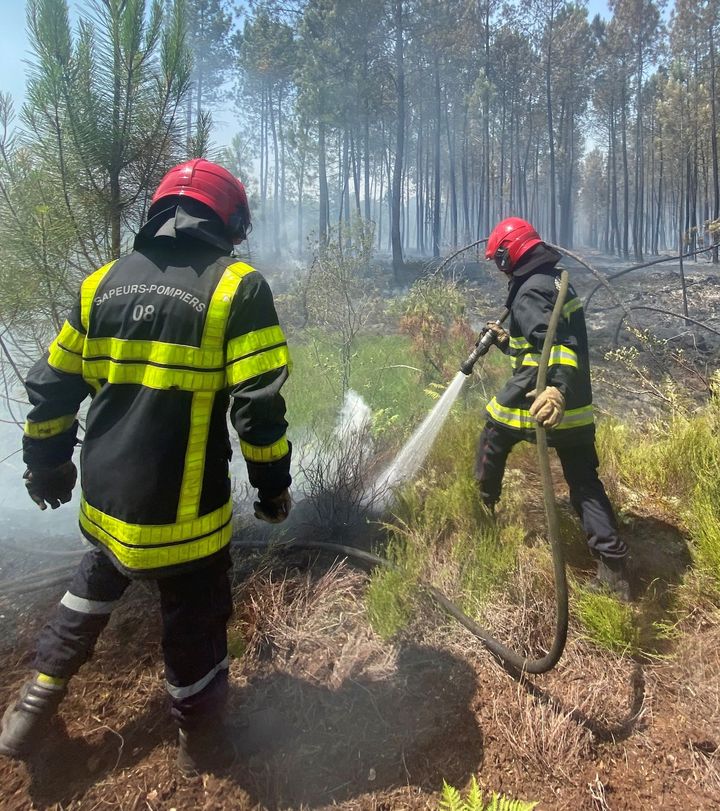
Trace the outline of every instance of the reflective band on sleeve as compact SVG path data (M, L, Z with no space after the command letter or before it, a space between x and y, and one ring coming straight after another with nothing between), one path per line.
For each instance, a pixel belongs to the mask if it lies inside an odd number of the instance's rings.
M272 326L250 332L229 341L227 349L227 363L229 364L247 356L287 342L282 329L279 325Z
M66 320L63 325L55 341L59 344L67 351L80 355L82 355L85 341L85 335L76 329Z
M159 525L129 524L104 513L88 504L83 496L80 507L80 526L89 536L107 548L125 568L135 571L147 571L186 562L211 555L227 545L232 534L232 501L230 500L219 509L190 521L179 523Z
M270 462L278 460L286 456L289 451L289 445L286 437L282 437L279 441L267 446L256 446L242 440L240 442L241 450L245 459L254 462Z
M80 613L95 615L106 615L111 613L118 600L108 601L96 601L83 598L77 596L68 591L61 600L60 604L71 610Z
M86 333L88 332L91 309L93 300L95 296L97 289L105 276L117 260L113 260L102 267L93 273L84 280L81 286L81 323Z
M46 685L61 687L65 686L69 679L65 678L55 677L44 673L38 672L35 678L38 683Z
M60 434L71 428L75 421L75 414L63 416L55 419L40 422L26 421L24 429L25 436L35 439L46 439Z
M229 666L229 660L227 656L214 667L204 676L200 679L192 684L187 686L175 686L166 680L166 688L168 692L174 699L179 700L184 699L197 694L210 684L217 674L223 670L227 670Z
M267 372L289 365L289 351L287 346L280 346L233 362L227 366L227 381L229 385L235 385Z
M52 367L60 371L71 374L82 374L82 355L69 350L59 343L59 338L56 338L50 345L49 349L48 364Z
M577 311L582 309L582 303L579 298L575 297L565 303L562 310L562 314L565 318L569 318L570 315Z
M534 429L536 422L527 409L509 408L498 403L497 399L493 398L486 408L488 414L497 422L516 429ZM589 405L566 411L561 422L552 430L557 430L580 427L594 424L593 405Z
M509 342L509 347L512 349L527 349L532 348L532 344L523 337L510 337Z

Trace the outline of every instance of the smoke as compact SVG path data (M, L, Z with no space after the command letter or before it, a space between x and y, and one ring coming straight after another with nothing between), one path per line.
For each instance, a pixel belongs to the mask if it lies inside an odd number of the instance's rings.
M361 396L351 388L346 394L336 428L336 434L342 443L348 445L354 443L358 436L365 436L369 442L368 431L371 424L372 412L370 408Z

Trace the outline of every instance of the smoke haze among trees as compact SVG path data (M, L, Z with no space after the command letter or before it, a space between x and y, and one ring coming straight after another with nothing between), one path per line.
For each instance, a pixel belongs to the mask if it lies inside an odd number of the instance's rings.
M649 254L713 243L713 223L720 215L717 130L717 34L720 0L679 0L671 9L653 0L612 0L609 20L590 16L586 5L559 0L501 3L496 0L322 0L258 2L239 9L223 0L154 0L97 0L71 25L65 0L29 0L27 11L31 50L27 99L15 118L10 97L2 96L0 203L6 237L1 245L5 307L74 288L75 280L124 249L147 211L148 192L171 163L199 154L220 160L249 184L255 222L253 248L274 257L297 258L332 233L347 239L354 218L373 222L375 248L392 255L395 268L414 256L438 256L486 235L499 218L512 214L529 218L547 239L567 246L584 245L638 260ZM231 144L220 151L212 147L212 112L232 104L238 125ZM20 292L12 282L20 268L33 278Z

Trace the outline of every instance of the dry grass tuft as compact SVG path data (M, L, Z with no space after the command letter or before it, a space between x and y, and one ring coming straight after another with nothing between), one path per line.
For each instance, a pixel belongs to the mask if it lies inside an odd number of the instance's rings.
M241 606L239 629L246 641L245 661L249 663L262 661L272 652L276 666L280 669L299 674L312 681L334 687L361 673L367 678L383 678L393 671L394 651L383 643L372 631L367 622L365 608L358 596L364 589L367 577L340 562L316 577L312 571L279 574L270 567L257 570L241 588L236 603Z
M512 700L509 696L494 701L493 715L496 726L496 734L502 738L517 758L538 772L568 781L574 780L582 760L588 756L591 746L591 733L582 725L575 722L573 709L559 710L551 703L538 701L526 692L522 685L518 685Z

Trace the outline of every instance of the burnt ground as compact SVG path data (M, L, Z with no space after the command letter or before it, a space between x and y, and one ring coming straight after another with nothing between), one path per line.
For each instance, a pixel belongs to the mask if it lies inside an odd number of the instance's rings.
M174 770L175 738L163 688L157 599L151 585L135 584L116 611L93 659L77 675L44 747L26 764L0 759L1 808L13 809L271 809L437 809L443 780L460 788L475 774L481 786L518 798L538 800L540 809L720 809L720 625L717 614L700 608L685 620L681 634L656 659L612 655L590 644L573 624L563 660L554 672L520 684L491 660L477 641L421 597L413 624L392 644L380 640L368 626L363 600L368 575L331 559L296 553L292 559L247 558L236 582L236 613L229 628L232 688L230 710L239 756L227 771L185 779ZM681 529L639 509L627 517L625 531L635 555L645 556L644 577L635 583L640 613L647 589L670 589L689 553ZM500 637L536 647L552 635L553 607L549 592L521 567L515 588L527 596L521 609L499 597L488 610L487 623ZM28 673L35 630L63 589L47 589L14 645L4 645L0 703L5 705ZM584 578L590 564L562 490L557 491L572 576ZM542 505L533 501L528 512L529 544L542 530ZM534 476L520 454L513 474L527 491L535 489Z
M175 732L169 720L163 687L157 598L150 586L134 585L116 611L92 661L74 679L58 720L41 750L26 764L0 759L0 809L270 809L437 809L442 780L462 788L474 774L481 786L538 803L541 810L720 809L720 624L717 611L699 605L655 659L612 655L590 644L573 624L564 658L554 672L521 684L496 666L477 641L421 598L414 624L393 644L382 641L370 629L362 604L368 576L326 558L297 557L290 562L257 560L256 574L238 573L235 616L231 623L231 710L239 756L227 771L194 778L181 777L174 768ZM648 592L671 591L690 559L682 527L650 505L639 504L624 516L624 530L643 575L634 583L640 613ZM60 582L36 594L32 603L11 600L0 604L0 705L8 703L29 670L35 633L66 586ZM488 611L487 624L502 637L536 645L552 633L553 608L521 571L517 588L528 595L522 611L500 600ZM623 299L676 309L677 276L672 269L651 269L628 275ZM717 318L719 291L711 265L687 265L691 305L700 320ZM591 566L562 489L557 490L571 573L583 578ZM597 362L611 345L618 314L597 296L598 311L587 316ZM502 285L496 280L478 286L477 309L481 313L502 301ZM542 508L540 502L529 505L527 524L541 534ZM515 474L530 493L537 484L521 460ZM606 398L610 411L618 403L644 413L644 407L626 394L624 399ZM572 276L580 292L590 288L589 276ZM672 322L651 322L669 337Z

